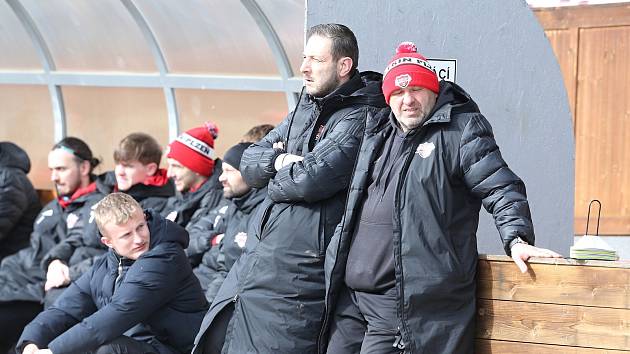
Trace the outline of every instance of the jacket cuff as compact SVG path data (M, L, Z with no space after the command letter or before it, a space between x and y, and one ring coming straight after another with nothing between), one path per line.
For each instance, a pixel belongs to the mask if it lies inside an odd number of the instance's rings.
M514 238L508 243L508 246L506 250L506 252L508 256L511 256L511 250L514 245L518 243L529 245L529 243L524 239L519 236L518 236Z

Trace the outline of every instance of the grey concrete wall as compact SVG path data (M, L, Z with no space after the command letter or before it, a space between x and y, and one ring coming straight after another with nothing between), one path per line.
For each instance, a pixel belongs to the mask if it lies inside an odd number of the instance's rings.
M435 1L401 0L394 1L356 0L335 1L307 0L307 27L320 23L335 22L349 26L358 38L360 50L359 69L382 72L400 41L414 41L420 52L428 58L457 59L457 82L469 92L493 126L497 141L508 164L526 183L536 231L537 245L554 249L567 256L573 240L574 152L573 130L567 97L560 70L548 41L532 12L523 0L451 0ZM486 212L482 212L478 235L479 253L503 254L502 248L491 217Z

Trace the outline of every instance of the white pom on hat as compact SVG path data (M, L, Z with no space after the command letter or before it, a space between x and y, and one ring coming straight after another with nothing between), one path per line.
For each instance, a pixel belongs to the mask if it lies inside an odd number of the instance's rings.
M417 49L416 45L412 42L408 41L404 42L401 42L398 46L396 50L396 54L405 53L417 53Z

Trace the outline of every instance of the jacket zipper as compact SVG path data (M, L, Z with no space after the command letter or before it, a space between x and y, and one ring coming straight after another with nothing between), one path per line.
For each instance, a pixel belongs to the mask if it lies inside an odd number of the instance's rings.
M407 157L401 171L400 176L403 178L399 178L396 188L394 204L394 208L396 212L396 216L394 233L398 232L398 243L394 250L394 261L395 269L397 268L400 275L399 280L397 278L398 296L398 308L400 320L400 326L402 327L401 336L406 349L412 352L413 344L410 339L410 332L407 326L406 317L404 310L404 303L405 299L404 292L404 279L402 261L402 231L401 218L400 199L405 177L410 168L411 162L415 154L411 152ZM411 141L411 146L412 150L418 140L418 143L424 134L418 134L418 137L412 138Z

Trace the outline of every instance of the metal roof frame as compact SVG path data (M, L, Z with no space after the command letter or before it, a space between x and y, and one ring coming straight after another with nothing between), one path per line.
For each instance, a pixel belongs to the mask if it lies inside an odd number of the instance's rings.
M66 134L66 116L61 86L131 87L146 88L161 88L164 92L168 116L169 140L175 139L180 132L179 117L174 90L179 88L194 89L285 92L289 111L297 104L297 95L302 85L302 79L295 77L285 50L273 26L256 0L241 0L241 4L245 7L254 20L271 50L281 77L273 77L218 75L178 74L170 73L163 52L150 25L133 0L120 0L131 16L143 35L144 39L149 47L158 70L158 74L83 71L73 72L58 71L48 46L32 17L19 0L6 0L29 36L41 62L44 71L22 71L0 70L0 84L35 85L44 85L48 86L52 104L55 141L61 140Z

